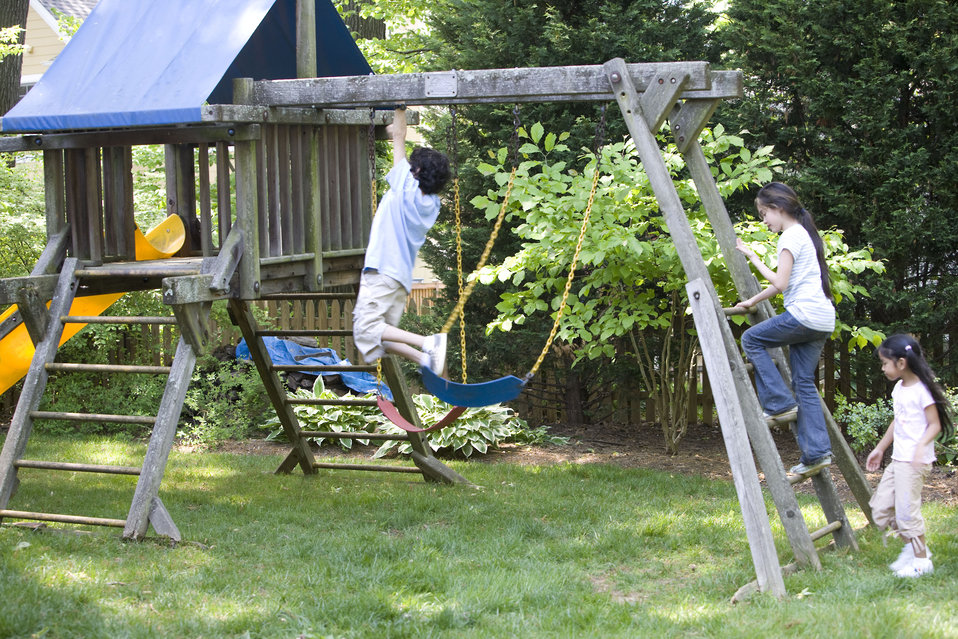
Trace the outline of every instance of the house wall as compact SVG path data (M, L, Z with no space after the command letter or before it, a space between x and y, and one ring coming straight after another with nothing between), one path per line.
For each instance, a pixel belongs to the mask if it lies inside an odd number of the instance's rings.
M31 3L28 15L26 36L25 43L28 48L24 55L21 74L23 80L32 84L45 72L53 60L65 46L65 42L60 39L56 29L56 22L49 13L45 16Z

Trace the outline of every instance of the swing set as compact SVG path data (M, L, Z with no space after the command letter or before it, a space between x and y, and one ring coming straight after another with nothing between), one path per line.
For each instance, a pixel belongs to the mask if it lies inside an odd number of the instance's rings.
M383 415L398 427L408 432L429 432L442 429L454 423L467 409L492 405L516 399L536 374L555 340L567 303L594 202L599 178L606 110L603 104L600 122L597 126L597 152L590 192L560 304L547 340L530 370L521 378L510 374L487 382L468 383L466 364L465 325L465 306L478 280L478 274L485 265L499 233L506 214L518 167L518 132L520 125L518 106L513 109L514 121L512 159L512 167L501 206L491 233L478 262L464 288L462 262L462 231L458 163L454 165L453 188L456 237L458 300L439 333L448 334L458 319L460 327L462 382L458 383L442 377L425 365L419 369L424 387L433 395L454 407L439 422L427 428L420 428L412 424L401 415L396 407L379 392L376 402ZM456 109L451 107L452 135L454 157L456 146Z

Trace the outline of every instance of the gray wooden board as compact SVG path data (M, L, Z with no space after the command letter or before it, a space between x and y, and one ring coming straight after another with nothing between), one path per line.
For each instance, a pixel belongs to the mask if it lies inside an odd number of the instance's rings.
M326 107L337 106L386 106L401 102L417 105L479 103L573 101L607 101L614 97L599 64L575 66L473 70L387 75L377 75L266 81L255 82L248 96L250 103L267 106L313 105ZM639 91L644 91L656 74L689 73L690 81L682 97L695 98L733 98L742 96L742 72L712 72L706 62L676 62L672 63L644 63L628 65L628 71Z
M723 344L719 321L701 279L696 279L686 286L695 324L712 388L721 427L742 512L760 590L769 591L778 596L785 596L785 588L754 460L752 456L738 394Z

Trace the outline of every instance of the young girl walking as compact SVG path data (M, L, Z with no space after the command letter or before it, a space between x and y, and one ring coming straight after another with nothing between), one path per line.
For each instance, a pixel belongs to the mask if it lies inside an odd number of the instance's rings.
M885 434L867 458L865 467L870 471L877 471L889 445L894 444L891 459L870 502L874 522L881 529L887 527L906 541L901 554L889 567L900 577L916 577L933 572L933 566L925 538L925 523L920 511L922 487L935 460L934 441L941 431L949 438L954 428L947 400L942 389L935 381L935 375L923 356L919 343L911 336L900 334L887 338L877 349L882 371L889 380L897 382L892 391L894 418Z
M805 475L831 464L831 446L820 398L815 382L815 374L825 341L835 329L835 316L822 240L811 215L801 204L795 192L785 184L773 182L760 189L755 201L758 212L769 229L780 234L777 247L778 269L772 270L739 238L736 246L770 284L755 296L736 305L747 308L781 293L784 297L785 312L749 328L742 336L742 348L753 365L757 394L770 425L797 418L796 434L801 454L800 462L789 470L792 474ZM767 349L788 346L794 396L786 386Z

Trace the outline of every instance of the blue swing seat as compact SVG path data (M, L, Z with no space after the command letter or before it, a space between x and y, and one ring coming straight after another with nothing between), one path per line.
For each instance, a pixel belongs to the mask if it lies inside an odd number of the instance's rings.
M483 407L512 400L518 397L524 388L525 381L517 377L509 375L491 381L472 384L465 384L453 382L437 375L426 366L420 369L424 386L431 394L445 402L454 406L465 407Z

